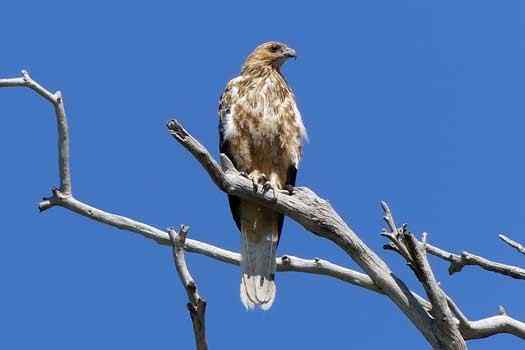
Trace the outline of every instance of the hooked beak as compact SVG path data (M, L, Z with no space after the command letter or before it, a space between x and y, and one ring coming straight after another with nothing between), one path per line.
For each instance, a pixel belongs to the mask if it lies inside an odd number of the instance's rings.
M286 57L290 58L292 57L296 59L297 57L296 51L295 50L291 48L287 48L284 53Z

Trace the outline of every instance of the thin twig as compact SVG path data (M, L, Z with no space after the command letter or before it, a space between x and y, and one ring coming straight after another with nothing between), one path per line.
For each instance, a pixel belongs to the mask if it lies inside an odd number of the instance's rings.
M525 247L521 244L517 242L502 234L501 235L500 233L499 238L510 246L517 250L519 252L523 254L525 254Z
M67 119L64 105L64 101L61 92L52 93L31 78L28 72L23 69L21 78L0 79L0 87L28 87L47 100L53 105L55 112L57 121L58 141L59 176L61 184L60 191L65 195L70 195L72 191L69 149L69 135ZM40 205L41 210L48 209L47 202Z
M525 279L525 269L515 266L492 261L483 257L464 251L460 255L449 252L429 244L426 247L428 253L451 263L448 270L450 275L461 271L466 266L477 266L485 270L508 276L517 279Z
M185 259L184 248L189 226L182 225L178 234L174 229L167 229L173 248L173 256L177 272L184 287L187 293L189 301L187 307L192 321L196 345L196 350L208 350L205 328L205 321L206 301L199 295L197 286L193 278L190 273Z

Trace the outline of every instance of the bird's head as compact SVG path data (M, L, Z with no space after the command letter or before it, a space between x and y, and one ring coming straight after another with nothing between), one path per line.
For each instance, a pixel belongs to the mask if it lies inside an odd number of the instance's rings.
M269 66L275 69L279 69L282 64L288 59L297 57L295 50L282 43L274 41L270 41L262 44L255 48L255 49L247 58L243 67L244 70L249 67L262 66Z

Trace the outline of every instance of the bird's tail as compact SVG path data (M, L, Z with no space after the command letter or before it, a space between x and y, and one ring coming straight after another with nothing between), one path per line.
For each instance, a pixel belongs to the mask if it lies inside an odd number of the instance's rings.
M240 295L241 300L245 307L249 310L259 307L263 310L268 310L272 305L275 299L276 291L275 278L276 261L275 261L278 238L278 215L272 211L258 206L251 203L242 203L241 240L241 272Z

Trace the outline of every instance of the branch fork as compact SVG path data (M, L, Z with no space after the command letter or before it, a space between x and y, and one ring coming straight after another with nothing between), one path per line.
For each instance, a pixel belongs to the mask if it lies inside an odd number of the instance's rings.
M441 288L435 277L427 259L426 250L427 233L423 234L422 242L418 241L414 235L408 231L408 227L406 223L400 228L396 227L392 213L386 202L382 201L381 205L385 214L384 219L386 222L387 229L382 235L388 238L392 242L386 247L397 252L406 260L408 265L412 270L422 285L432 306L431 314L433 320L432 324L438 345L440 349L453 350L463 350L467 348L465 341L459 329L459 322L453 314L447 301L447 296Z

